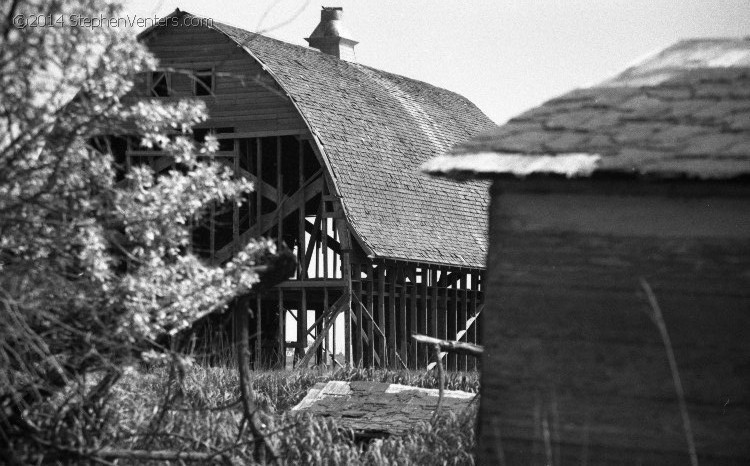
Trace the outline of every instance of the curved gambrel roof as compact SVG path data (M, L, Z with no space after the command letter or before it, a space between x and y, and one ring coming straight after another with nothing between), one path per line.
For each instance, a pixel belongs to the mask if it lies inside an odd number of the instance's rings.
M347 219L364 250L373 257L483 269L485 263L487 220L487 184L478 182L460 184L427 176L418 170L421 164L473 136L497 126L474 105L462 96L425 83L336 58L308 48L273 39L214 21L211 26L239 45L263 66L292 100L308 125L328 168L337 194L341 199Z

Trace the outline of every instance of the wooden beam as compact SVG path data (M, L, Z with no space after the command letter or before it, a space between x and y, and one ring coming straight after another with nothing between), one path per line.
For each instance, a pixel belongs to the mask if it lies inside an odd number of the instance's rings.
M351 298L353 290L352 285L352 279L351 258L350 254L351 248L351 239L347 224L343 219L336 220L339 233L342 250L341 257L342 255L341 269L342 277L345 281L345 296L347 296L347 304L344 310L345 354L346 361L345 365L349 367L351 363L352 335L351 330L352 309L351 308Z
M367 313L369 319L367 329L367 333L369 341L366 366L369 367L373 367L375 363L376 351L374 332L375 321L373 317L373 297L374 275L374 271L371 263L368 260L367 273L366 296L366 303L364 306L365 313Z
M398 322L399 324L401 337L399 342L401 358L403 362L408 363L408 336L407 313L407 297L406 274L405 269L402 265L399 269L401 271L400 275L401 281L401 291L399 299Z
M444 340L423 335L417 334L412 336L417 342L432 345L438 345L443 352L445 352L470 355L476 357L481 357L484 350L482 346L463 342Z
M396 292L395 294L397 270L391 267L388 270L390 297L389 296L388 317L388 321L389 325L387 325L388 333L388 345L390 357L389 359L392 369L398 369L396 357L397 355L397 340L396 331L397 327L396 312Z
M409 334L419 333L418 326L417 303L417 296L418 292L417 288L416 269L413 267L411 278L410 311L410 318L411 324L409 328ZM409 364L415 371L418 367L418 363L417 344L409 340L409 345L410 351L409 356Z
M385 264L380 264L378 267L378 321L379 326L382 330L382 335L380 345L381 363L383 367L388 365L387 340L385 334L385 276Z
M362 332L364 324L362 310L363 306L361 304L362 289L361 268L360 264L352 264L352 271L355 297L360 304L361 305L355 306L356 312L357 325L354 329L354 364L358 366L364 365L363 346L362 344L363 338L367 338L366 334Z
M320 176L300 190L282 200L281 205L274 211L266 214L260 215L255 224L240 235L239 245L247 244L251 239L260 236L272 228L281 220L296 211L299 203L308 201L316 195L319 195L324 181ZM231 244L221 249L217 254L217 260L221 263L229 259L235 246ZM258 213L260 212L261 200L260 196L256 196Z
M341 279L333 280L311 279L309 280L289 280L276 285L277 288L293 289L310 288L342 288L346 286L345 280Z

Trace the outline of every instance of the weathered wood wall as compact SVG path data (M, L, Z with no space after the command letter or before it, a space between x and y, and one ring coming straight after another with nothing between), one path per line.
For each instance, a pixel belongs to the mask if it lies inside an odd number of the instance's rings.
M520 464L689 464L688 449L666 351L639 281L642 276L651 285L661 306L685 390L700 464L749 464L750 458L750 189L740 184L615 181L498 180L493 185L484 341L480 429L482 464Z
M173 93L167 100L193 97L193 80L190 73L200 69L213 68L215 83L214 96L199 97L206 102L211 120L210 127L232 127L236 133L264 131L306 130L304 123L290 100L275 82L250 55L220 33L207 28L183 26L160 27L146 40L146 45L159 61L160 67L172 69L171 78ZM135 87L134 92L146 95L147 85L144 77Z

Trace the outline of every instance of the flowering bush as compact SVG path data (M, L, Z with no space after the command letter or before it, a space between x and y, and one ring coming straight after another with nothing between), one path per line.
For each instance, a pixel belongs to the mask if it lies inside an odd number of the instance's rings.
M240 202L240 196L252 189L251 183L237 179L211 157L217 147L215 139L196 146L189 129L206 118L205 107L197 101L134 100L127 98L136 74L156 68L156 61L127 29L105 27L91 28L58 26L17 28L12 20L20 15L49 15L53 18L71 14L117 16L119 5L92 0L41 2L22 0L0 5L0 260L0 455L13 447L13 436L44 435L28 422L24 412L74 383L86 387L84 374L103 370L107 374L87 397L101 396L119 375L119 368L155 348L155 337L177 332L207 313L225 306L235 297L252 289L266 260L277 252L273 243L263 240L252 241L225 266L209 265L189 253L190 225L211 203ZM125 175L106 144L94 144L105 135L138 136L141 146L157 148L173 160L175 168L159 175L146 166L135 167Z

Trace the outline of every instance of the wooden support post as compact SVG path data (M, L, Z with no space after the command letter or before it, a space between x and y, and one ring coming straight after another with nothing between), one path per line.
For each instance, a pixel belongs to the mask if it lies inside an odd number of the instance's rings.
M373 326L374 327L373 293L374 279L374 272L372 264L368 262L367 271L366 296L365 305L370 316L367 327L368 346L365 359L366 361L365 365L368 367L373 367L375 363L375 349L376 347Z
M417 276L416 269L413 269L410 299L410 324L408 327L409 336L416 333L419 333L418 326L417 293L418 294ZM416 370L419 366L417 348L418 345L410 338L408 340L410 351L409 360L409 364L412 369Z
M438 301L438 288L437 284L438 278L438 269L432 269L431 271L432 279L430 284L431 288L431 320L432 327L430 330L429 336L440 338L439 331L438 332L439 327L438 308L439 308Z
M298 262L299 268L298 279L307 279L306 247L305 240L305 203L303 199L299 207L298 230ZM299 140L298 151L298 185L301 191L304 187L305 180L304 177L304 142Z
M299 358L304 357L305 351L307 344L307 302L306 289L302 288L300 292L301 296L297 317L297 346L295 351Z
M345 281L345 287L343 291L346 295L347 304L344 310L344 332L345 345L344 352L347 368L351 365L352 334L351 329L352 312L351 299L353 290L352 286L351 251L351 238L344 218L336 220L337 228L339 232L341 248L341 271L342 277Z
M363 317L362 306L357 305L355 308L355 313L357 321L357 324L354 330L354 337L353 339L355 343L354 350L354 364L357 366L364 366L363 335L363 326L364 322ZM356 293L357 299L360 303L362 300L362 291L361 264L352 264L352 274L354 278L354 292Z
M389 297L387 334L389 354L389 361L392 369L398 369L397 352L397 337L396 333L397 327L396 304L396 282L397 270L392 267L388 269L389 283Z
M458 291L454 282L450 288L446 289L447 308L446 331L446 339L455 341L457 336L458 328L458 321L457 317L458 311ZM453 371L457 370L457 355L453 353L448 355L448 362L447 366L449 370Z
M385 305L385 282L386 278L385 271L385 264L380 264L378 267L378 323L379 327L385 334L386 330ZM380 340L379 351L380 349L381 365L383 367L387 367L388 363L387 340L384 334Z
M419 318L419 325L416 333L425 334L429 334L428 321L429 304L428 295L429 272L427 267L421 267L421 289L420 293L421 299L418 312ZM417 344L418 364L420 368L427 365L429 361L429 350Z
M408 366L408 339L407 310L407 295L406 272L405 267L400 267L399 270L400 271L399 275L401 279L401 287L399 299L398 315L398 320L400 331L400 340L399 344L400 348L401 360Z
M468 333L470 329L466 327L468 319L468 276L463 276L459 282L460 284L460 295L458 313L459 330L466 330L464 337L465 342L470 342L469 335ZM467 357L464 355L458 355L457 369L461 371L467 371Z

